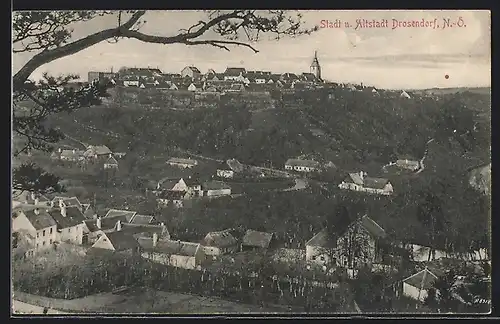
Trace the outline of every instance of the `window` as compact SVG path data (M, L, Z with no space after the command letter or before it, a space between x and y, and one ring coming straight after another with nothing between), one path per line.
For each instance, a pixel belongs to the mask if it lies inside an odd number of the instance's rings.
M53 240L52 242L52 239L50 239L50 243L48 244L52 244Z
M39 234L40 234L38 231L36 237L39 238Z
M44 241L43 241L42 244L44 247L46 242Z
M43 232L42 236L45 236L46 232L46 230L43 230Z
M316 256L313 256L312 259L315 260L316 260Z
M53 232L53 228L50 228L50 234L54 233Z
M37 249L39 247L39 243L37 243L36 245Z
M320 258L321 261L324 261L325 259L324 255L323 257L322 255Z
M71 233L71 228L68 228L68 233Z

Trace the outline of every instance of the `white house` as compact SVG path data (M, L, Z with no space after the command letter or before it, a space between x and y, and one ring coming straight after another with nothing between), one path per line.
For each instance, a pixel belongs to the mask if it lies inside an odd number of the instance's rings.
M285 170L291 170L301 172L311 172L316 171L319 169L320 165L318 162L310 160L290 159L288 159L285 164Z
M418 272L403 280L403 295L419 301L423 302L428 295L429 289L433 287L434 282L439 278L439 274L435 274L436 270L431 271L430 269L426 268Z
M321 266L337 266L337 250L336 252L337 245L336 238L329 235L326 228L325 228L312 237L309 241L306 242L306 261L317 264Z
M184 206L184 200L188 198L189 194L185 191L168 190L164 190L158 194L157 199L158 204L165 206L171 205L172 203L174 207L180 208Z
M26 207L14 209L12 223L12 232L22 232L32 247L33 246L35 251L43 250L51 247L53 243L57 241L58 237L57 232L57 223L47 211L47 208L39 208L34 206L30 208Z
M232 178L234 177L234 173L233 169L229 166L227 162L223 163L221 163L217 168L216 173L217 177L224 178Z
M224 230L226 231L209 232L205 237L201 243L206 255L213 256L230 253L238 251L238 240L233 236L229 230Z
M210 182L206 182L202 185L203 195L204 196L211 197L218 196L231 195L231 187L223 182L219 181L208 181Z
M107 250L115 252L136 253L140 252L140 246L137 240L130 234L124 232L118 231L111 232L103 233L92 246L92 248L101 249Z
M61 203L58 208L51 208L48 212L57 224L57 241L70 243L80 245L83 243L83 239L85 227L86 227L85 222L86 219L81 210L74 206L68 207Z
M409 170L414 171L420 168L421 166L419 161L414 160L402 159L398 159L396 162L396 166L402 169L406 169Z
M188 77L192 79L195 79L200 77L201 76L201 72L197 67L193 66L187 66L181 70L181 75L183 78Z
M371 193L385 195L393 195L393 189L392 185L388 179L382 178L377 178L367 177L367 174L362 171L358 173L349 173L347 177L337 186L341 189L366 192Z
M203 249L199 243L186 242L171 240L149 240L139 239L139 244L141 244L142 250L141 256L154 262L177 267L194 270L196 269L200 269L202 263L206 257Z
M167 162L169 165L178 167L183 168L192 168L198 165L198 160L180 158L172 157Z
M244 82L245 78L244 75L246 72L245 68L232 68L228 67L224 73L224 80L227 81L235 81Z
M109 157L104 164L104 169L117 169L118 167L118 163L116 159L111 155Z
M189 188L183 178L165 178L161 180L160 180L157 185L157 190L182 191L186 192L190 189Z

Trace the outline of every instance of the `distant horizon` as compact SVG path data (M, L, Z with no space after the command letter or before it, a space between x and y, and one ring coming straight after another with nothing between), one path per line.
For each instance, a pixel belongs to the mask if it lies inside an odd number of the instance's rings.
M321 28L310 35L283 38L278 41L262 38L259 42L251 43L259 52L255 53L247 48L235 47L228 51L209 46L189 46L181 44L162 45L145 43L132 39L122 39L116 44L102 42L75 54L60 59L43 66L32 74L31 79L39 79L44 71L53 74L71 73L80 74L83 81L88 71L97 70L109 71L111 67L117 70L122 66L156 66L162 70L179 72L185 66L195 65L204 72L211 68L219 72L229 66L243 66L250 70L268 70L278 73L307 73L316 50L321 65L323 78L333 82L364 84L386 89L420 89L460 87L491 87L491 58L490 15L488 11L435 11L431 10L419 11L326 11L301 10L305 28L317 26L323 19L349 21L355 21L359 18L374 19L441 19L445 17L460 17L467 22L467 28L438 30L417 28L379 29L362 28L358 30L338 28ZM152 11L147 13L147 22L140 31L154 35L173 35L183 28L204 18L205 12L184 10L186 11ZM95 32L116 25L116 17L109 15L84 23L74 24L74 39L79 39ZM36 52L17 54L13 55L13 72L19 70ZM216 37L211 34L206 37Z

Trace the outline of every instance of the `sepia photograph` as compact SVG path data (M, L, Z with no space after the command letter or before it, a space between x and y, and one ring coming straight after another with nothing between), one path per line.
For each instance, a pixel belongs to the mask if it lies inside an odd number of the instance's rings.
M491 310L491 57L490 10L274 10L212 10L12 11L11 208L11 317L50 316L76 317L85 315L156 316L293 316L299 314L322 316L446 314L489 314Z

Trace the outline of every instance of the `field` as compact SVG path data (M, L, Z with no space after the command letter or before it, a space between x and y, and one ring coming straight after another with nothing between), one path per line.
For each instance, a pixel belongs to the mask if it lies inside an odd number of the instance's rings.
M283 306L279 308L273 307L262 307L237 303L213 297L206 297L184 294L157 291L142 289L131 289L121 293L103 293L72 300L63 300L43 297L19 292L15 292L14 296L18 301L22 301L21 305L26 307L27 303L31 304L34 312L42 311L42 307L48 306L55 309L59 312L88 313L145 313L168 314L226 314L231 313L235 314L248 313L282 313L289 310ZM38 310L36 306L41 306Z

